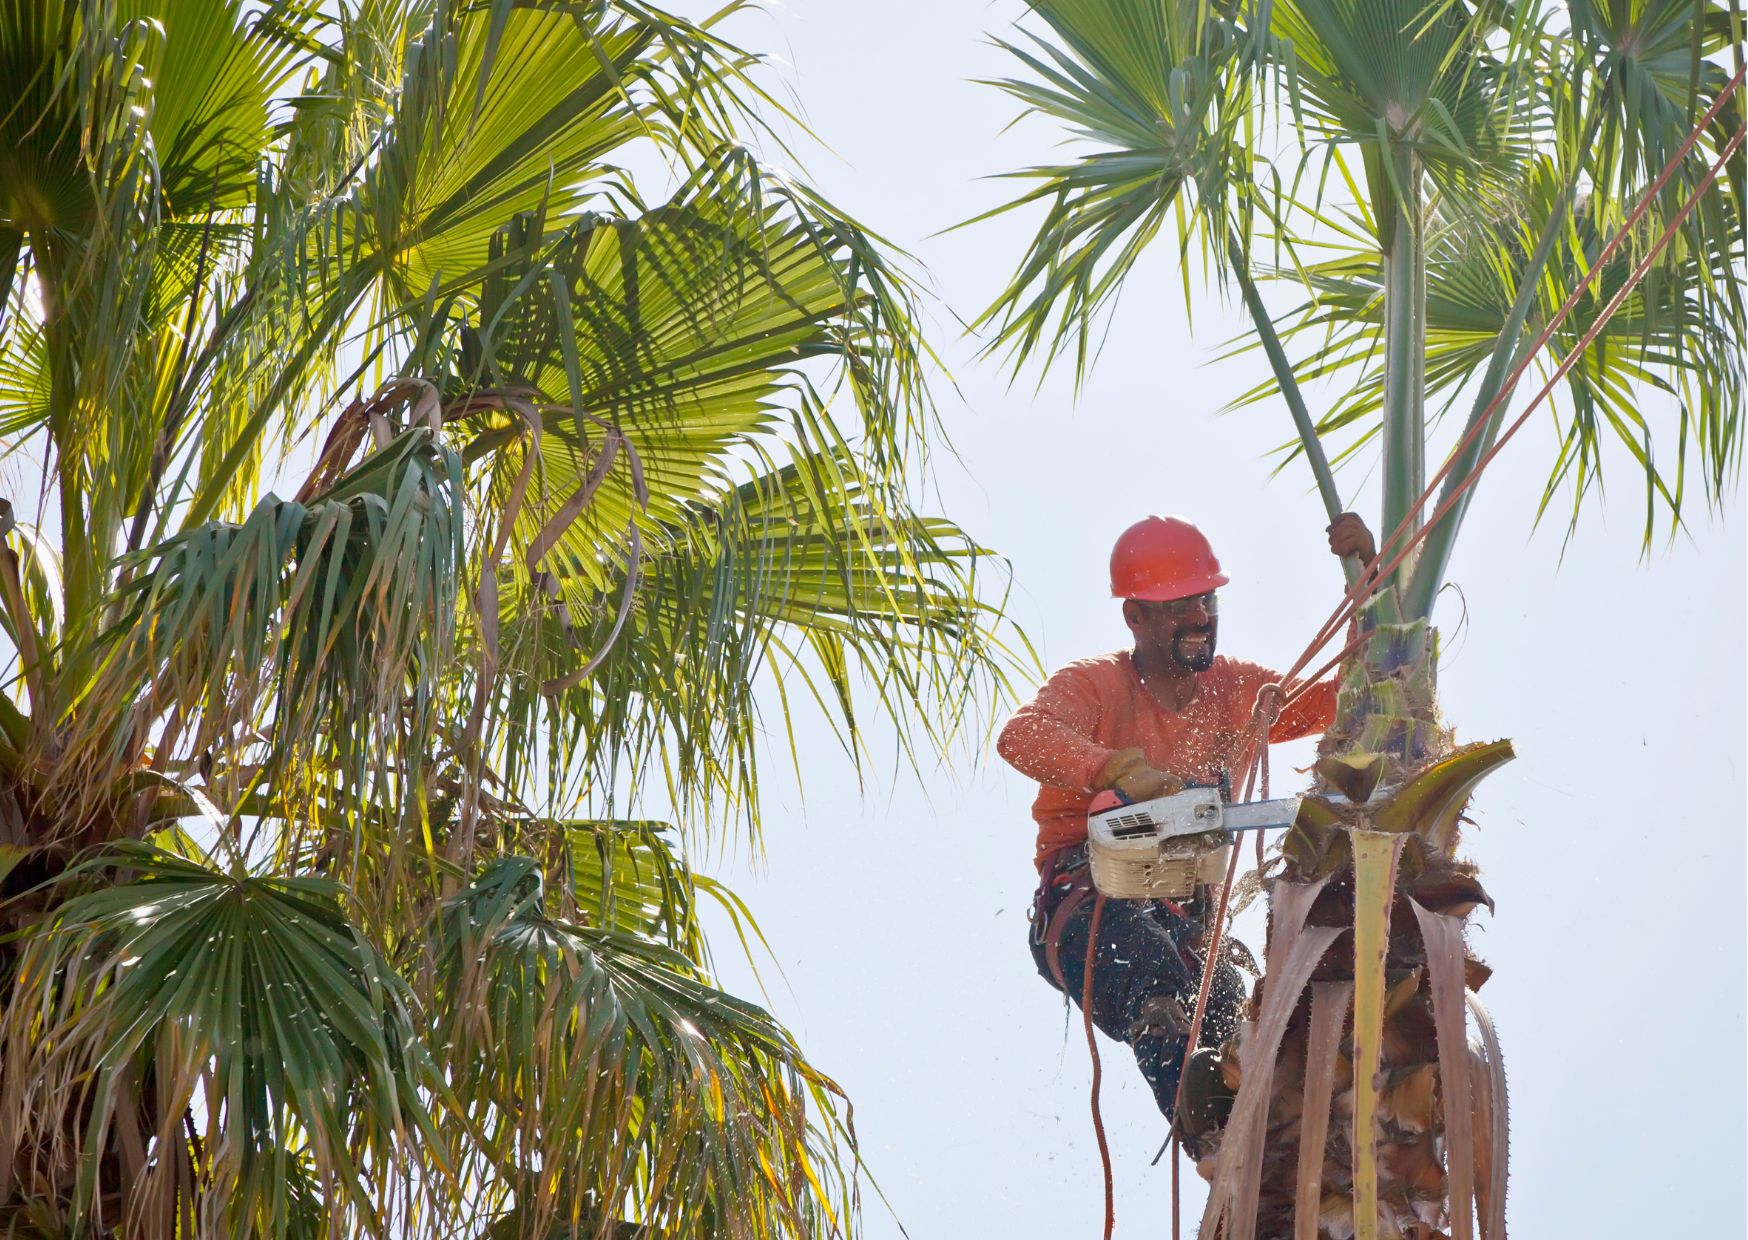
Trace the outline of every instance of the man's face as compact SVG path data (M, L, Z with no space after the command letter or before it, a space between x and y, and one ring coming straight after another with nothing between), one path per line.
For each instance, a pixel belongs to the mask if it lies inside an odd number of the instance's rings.
M1165 656L1178 666L1193 672L1207 671L1213 663L1217 644L1218 604L1216 592L1166 602L1127 601L1124 616L1141 647L1148 652Z

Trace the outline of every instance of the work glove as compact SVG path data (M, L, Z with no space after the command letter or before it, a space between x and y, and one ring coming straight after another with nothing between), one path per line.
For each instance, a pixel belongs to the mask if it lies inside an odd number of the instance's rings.
M1181 779L1148 765L1140 748L1119 750L1109 761L1101 774L1100 789L1114 789L1131 801L1142 801L1173 794L1183 790L1185 785Z

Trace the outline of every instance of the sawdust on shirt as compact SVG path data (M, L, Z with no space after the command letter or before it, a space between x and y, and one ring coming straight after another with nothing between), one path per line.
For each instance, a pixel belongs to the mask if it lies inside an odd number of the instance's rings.
M1098 778L1116 751L1138 747L1151 765L1192 784L1214 784L1239 755L1233 752L1250 719L1261 687L1279 680L1279 674L1255 663L1218 655L1208 671L1197 674L1194 697L1181 712L1172 712L1155 701L1136 674L1129 650L1073 662L1054 674L1005 725L998 740L998 751L1012 766L1041 784L1032 812L1038 826L1035 860L1040 867L1049 853L1086 839L1086 815ZM1326 730L1334 715L1336 681L1321 681L1285 712L1270 732L1271 743L1290 740Z

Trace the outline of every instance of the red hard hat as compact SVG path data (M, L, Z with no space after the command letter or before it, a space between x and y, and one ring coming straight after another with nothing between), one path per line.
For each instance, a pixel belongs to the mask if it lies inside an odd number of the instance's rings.
M1176 517L1151 515L1129 527L1118 539L1109 558L1112 597L1148 601L1168 601L1203 594L1228 583L1206 537L1191 523Z

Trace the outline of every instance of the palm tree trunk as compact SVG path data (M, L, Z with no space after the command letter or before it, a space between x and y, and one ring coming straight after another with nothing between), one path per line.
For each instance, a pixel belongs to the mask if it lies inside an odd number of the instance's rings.
M1401 187L1394 226L1387 232L1384 253L1385 375L1383 401L1383 533L1386 538L1406 521L1405 533L1413 532L1420 522L1414 506L1425 484L1424 363L1426 330L1425 309L1425 257L1422 212L1420 206L1420 170L1411 157L1397 158L1397 182ZM1405 564L1396 575L1406 581L1411 564Z
M1403 818L1399 789L1416 785L1416 776L1461 763L1478 748L1509 756L1509 747L1476 747L1455 751L1436 714L1432 644L1424 621L1380 624L1376 637L1344 674L1337 721L1323 741L1308 810L1283 844L1284 861L1269 903L1321 883L1306 918L1306 933L1322 927L1337 935L1309 975L1308 993L1297 996L1272 1071L1257 1073L1269 1097L1253 1235L1269 1239L1470 1236L1467 1207L1450 1203L1450 1172L1462 1172L1466 1203L1476 1182L1487 1187L1485 1141L1469 1139L1474 1117L1494 1101L1477 1082L1466 1040L1459 1031L1442 1047L1437 1030L1450 1016L1435 1007L1435 981L1455 978L1455 1004L1488 973L1462 946L1461 922L1478 903L1489 902L1470 865L1457 861L1456 806L1466 797L1466 786L1453 798L1433 798ZM1359 934L1366 920L1353 858L1356 838L1388 841L1394 853L1371 918L1379 952L1370 963L1381 1002L1373 1020L1354 1025L1348 1002L1364 995L1368 961ZM1264 977L1240 1030L1222 1051L1228 1081L1240 1090L1257 1065L1248 1059L1270 982ZM1237 1240L1245 1234L1220 1221L1224 1159L1245 1157L1225 1149L1222 1132L1199 1166L1216 1187L1202 1235ZM1373 1091L1362 1089L1355 1065L1376 1062ZM1450 932L1436 945L1421 923L1430 916ZM1356 1115L1375 1114L1369 1133L1355 1130ZM1275 961L1275 919L1271 914L1269 960ZM1356 1150L1371 1150L1370 1178ZM1457 1141L1445 1127L1461 1115Z
M1411 579L1411 561L1388 581L1359 618L1372 638L1344 669L1334 722L1324 737L1308 809L1283 843L1284 862L1270 894L1269 961L1276 963L1276 909L1309 904L1309 913L1285 932L1299 940L1318 930L1335 938L1310 972L1305 994L1274 998L1293 1007L1271 1063L1257 1031L1270 1000L1268 977L1260 981L1246 1021L1222 1051L1227 1080L1240 1090L1239 1115L1247 1076L1267 1095L1263 1140L1244 1133L1231 1150L1218 1135L1199 1166L1215 1185L1202 1236L1302 1240L1395 1237L1471 1236L1469 1213L1479 1175L1471 1130L1473 1076L1461 1010L1463 985L1478 986L1487 972L1463 947L1461 920L1484 896L1471 866L1456 861L1456 812L1447 797L1406 816L1388 809L1393 792L1462 759L1437 716L1434 635L1424 608L1408 606L1401 585ZM1425 255L1420 221L1418 169L1404 157L1393 181L1404 192L1385 247L1384 535L1419 524L1414 508L1425 484ZM1242 1167L1260 1149L1261 1169ZM1355 851L1373 858L1356 872ZM1441 1023L1452 1046L1440 1046Z

